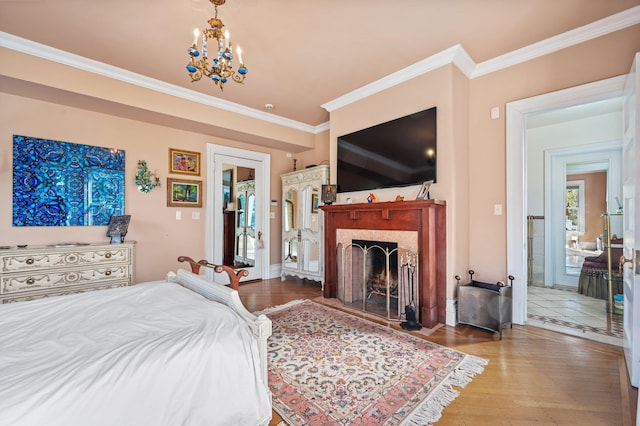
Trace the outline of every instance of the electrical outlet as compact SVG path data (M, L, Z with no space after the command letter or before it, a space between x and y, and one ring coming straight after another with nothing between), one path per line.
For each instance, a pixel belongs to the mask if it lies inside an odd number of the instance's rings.
M200 218L200 212L199 212L195 211L197 212L192 212L192 219L195 220L199 220Z

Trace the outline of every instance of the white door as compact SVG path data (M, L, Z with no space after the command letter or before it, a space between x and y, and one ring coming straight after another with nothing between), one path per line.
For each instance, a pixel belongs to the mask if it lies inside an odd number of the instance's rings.
M212 259L213 264L222 264L223 250L223 211L222 172L225 164L255 169L255 233L261 237L256 239L255 252L255 262L253 266L242 267L250 274L240 280L243 281L269 278L269 224L269 212L270 198L269 194L270 182L270 156L267 154L210 144L207 153L208 168L207 177L207 231L206 251L207 259ZM207 274L217 282L225 284L229 282L225 274L213 274L207 270Z
M623 187L624 257L632 260L624 264L624 351L631 384L638 388L640 373L640 305L635 302L635 298L640 297L640 268L637 263L640 238L640 218L635 206L640 199L640 168L637 163L639 159L640 145L639 126L640 114L638 90L640 89L640 80L637 68L640 63L640 53L636 53L630 73L627 78L624 91L625 95L623 118Z

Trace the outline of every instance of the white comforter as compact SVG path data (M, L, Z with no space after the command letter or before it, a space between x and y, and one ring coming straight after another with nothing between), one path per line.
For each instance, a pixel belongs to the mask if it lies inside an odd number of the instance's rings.
M256 342L247 325L226 306L211 301L175 283L157 282L122 288L0 306L0 425L69 426L111 425L115 426L240 425L255 425L265 422L271 414L268 392L260 380L259 356Z

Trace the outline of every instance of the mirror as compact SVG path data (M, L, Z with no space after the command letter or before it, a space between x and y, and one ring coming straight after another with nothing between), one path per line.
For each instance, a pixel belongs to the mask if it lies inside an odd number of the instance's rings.
M309 185L304 188L302 192L303 204L302 209L300 213L301 217L301 228L315 232L319 232L318 215L319 193L319 188L315 188Z
M283 248L284 250L284 257L283 261L286 267L297 268L298 256L298 242L297 237L285 240Z
M256 253L255 254L257 240L256 229L256 198L255 189L254 170L238 167L236 173L239 179L246 179L238 181L235 185L236 202L235 203L236 210L234 263L233 266L239 268L255 265Z
M121 150L14 135L13 142L13 226L95 226L108 225L112 215L123 215L125 211L124 184L125 180L125 152Z
M297 222L296 217L297 193L296 189L290 189L286 194L285 198L284 209L284 213L283 228L284 232L288 232L296 229Z

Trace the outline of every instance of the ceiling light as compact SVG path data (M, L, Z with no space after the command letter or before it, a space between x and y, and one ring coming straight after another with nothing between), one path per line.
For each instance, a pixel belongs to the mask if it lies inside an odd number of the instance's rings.
M201 53L198 49L198 44L200 33L198 29L194 29L194 40L192 45L188 50L190 61L186 67L193 82L199 80L204 76L208 77L223 90L224 84L230 79L237 83L243 83L247 73L247 69L243 63L241 50L239 46L236 47L236 52L238 57L239 67L236 72L233 68L233 53L232 44L229 38L229 33L220 19L218 19L218 6L223 5L226 0L208 0L215 6L215 17L210 19L208 23L210 27L202 31L202 38ZM208 46L214 53L211 59L208 55Z
M274 109L274 105L269 103L268 103L264 105L265 109L270 110Z

